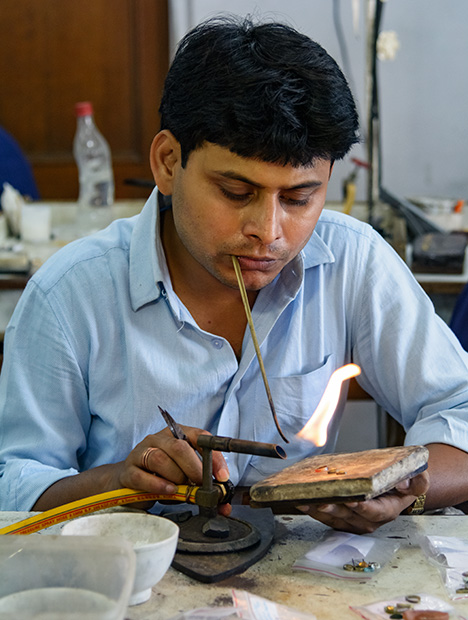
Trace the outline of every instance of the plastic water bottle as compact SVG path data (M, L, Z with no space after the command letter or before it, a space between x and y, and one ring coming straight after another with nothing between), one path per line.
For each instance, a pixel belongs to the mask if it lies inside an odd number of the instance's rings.
M79 174L79 196L78 200L79 208L78 223L82 233L91 232L105 227L112 220L111 207L114 201L114 181L110 148L107 142L98 129L94 121L92 104L88 102L80 102L75 105L75 111L77 119L77 128L73 145L73 151Z

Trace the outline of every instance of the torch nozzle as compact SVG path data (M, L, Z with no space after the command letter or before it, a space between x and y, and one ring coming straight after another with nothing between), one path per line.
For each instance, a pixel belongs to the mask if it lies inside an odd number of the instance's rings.
M268 457L285 459L287 456L285 450L280 446L276 444L245 440L219 436L205 435L199 435L197 442L198 446L202 448L206 448L218 451L242 453Z

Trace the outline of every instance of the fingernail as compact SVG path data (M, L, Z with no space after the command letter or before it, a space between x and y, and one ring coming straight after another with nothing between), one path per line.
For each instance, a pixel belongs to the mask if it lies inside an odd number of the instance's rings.
M220 469L217 475L217 480L220 482L226 482L229 478L229 473L227 469L225 468L221 468L223 469Z
M306 513L309 512L310 508L310 506L306 505L300 505L302 506L297 506L297 509L302 512Z
M333 508L333 505L328 504L325 504L320 506L319 506L317 510L321 512L326 512L324 513L331 512Z
M405 490L409 488L410 486L410 481L409 479L405 479L396 485L397 490Z
M173 484L167 484L165 487L164 493L169 494L175 494L177 490L177 486L176 486Z

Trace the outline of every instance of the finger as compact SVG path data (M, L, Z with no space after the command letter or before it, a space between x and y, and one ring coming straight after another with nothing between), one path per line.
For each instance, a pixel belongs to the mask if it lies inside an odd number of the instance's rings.
M135 447L125 461L121 479L123 485L156 493L174 493L175 485L169 483L181 484L186 482L191 475L197 482L201 479L201 464L191 447L185 442L174 438L169 431L164 431L147 437Z
M157 474L161 477L178 484L183 484L186 480L185 474L178 465L165 451L160 448L150 446L144 449L142 453L139 465L142 470L151 474Z
M158 451L152 452L149 458L149 470L178 484L182 484L188 480L196 484L201 484L202 480L202 464L199 455L191 446L188 442L181 439L176 439L171 435L166 436L158 436Z
M337 530L358 534L368 533L372 533L379 527L380 523L370 521L358 514L344 504L324 504L326 505L311 506L307 507L303 506L298 508L303 512L308 508L306 513L310 516L324 524Z
M402 493L407 493L408 490L411 484L411 480L408 478L399 483L395 486L395 490L396 490Z
M222 453L216 450L212 450L212 472L215 479L220 482L226 482L229 478L229 470L225 459ZM206 431L202 431L185 427L184 430L193 445L197 446L197 439L199 435L211 435ZM199 449L202 456L203 454L202 449Z
M348 506L356 516L363 520L380 525L396 518L404 508L401 497L395 494L389 494L377 498L352 504L352 507Z
M213 455L213 474L216 480L220 482L227 482L229 479L229 470L226 462L221 452L215 452Z
M329 524L336 529L340 529L344 531L361 534L374 532L384 522L378 515L372 514L370 519L368 514L359 512L345 504L328 504L317 507L318 519L326 519Z
M367 501L348 503L346 505L357 513L363 517L373 521L384 523L396 518L406 508L420 495L426 492L429 486L429 474L425 471L412 478L404 480L400 483L391 491L380 496Z
M375 523L384 524L397 518L406 508L413 503L417 495L409 494L404 494L396 491L392 491L381 496L367 501L360 502L352 507L353 512L363 518Z
M430 481L428 472L425 471L409 479L407 479L396 485L395 490L404 495L408 495L417 496L424 494L428 490Z
M190 427L183 426L182 428L186 434L187 439L189 444L192 446L193 450L197 451L200 456L200 460L202 458L203 450L198 445L197 441L199 436L203 434L210 435L208 432L201 429Z
M226 517L230 515L232 511L232 508L231 504L220 504L218 507L218 513Z
M149 472L133 463L125 462L123 469L120 475L119 487L125 487L152 493L156 494L169 495L175 493L177 487L173 482Z

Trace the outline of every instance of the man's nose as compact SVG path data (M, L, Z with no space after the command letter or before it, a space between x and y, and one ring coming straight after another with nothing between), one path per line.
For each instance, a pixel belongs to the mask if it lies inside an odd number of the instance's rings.
M265 196L251 202L246 209L244 216L244 220L243 231L245 235L260 241L265 246L270 245L281 237L281 217L282 211L278 199L274 196Z

